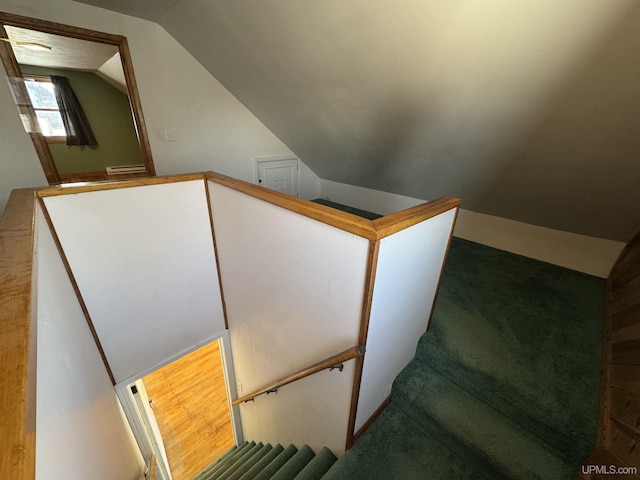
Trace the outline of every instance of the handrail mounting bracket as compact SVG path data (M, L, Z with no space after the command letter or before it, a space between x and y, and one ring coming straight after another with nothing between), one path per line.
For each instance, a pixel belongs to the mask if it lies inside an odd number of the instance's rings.
M329 366L329 371L331 371L335 369L339 369L340 372L342 372L344 368L344 364L342 363L343 362L339 363L330 367Z

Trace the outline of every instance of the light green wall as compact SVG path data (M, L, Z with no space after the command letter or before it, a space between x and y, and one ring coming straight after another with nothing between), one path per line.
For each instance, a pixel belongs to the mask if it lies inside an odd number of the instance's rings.
M46 75L57 75L67 77L84 110L98 142L98 147L68 146L62 143L48 144L60 174L69 173L103 171L108 166L144 164L133 122L127 96L108 84L94 73L23 65L21 67L23 74Z

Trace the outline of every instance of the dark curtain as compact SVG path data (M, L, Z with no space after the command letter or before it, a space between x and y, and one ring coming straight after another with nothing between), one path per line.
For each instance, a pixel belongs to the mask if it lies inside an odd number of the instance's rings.
M55 88L56 99L67 135L66 145L91 146L97 146L97 142L84 112L67 78L59 76L51 76L51 80Z

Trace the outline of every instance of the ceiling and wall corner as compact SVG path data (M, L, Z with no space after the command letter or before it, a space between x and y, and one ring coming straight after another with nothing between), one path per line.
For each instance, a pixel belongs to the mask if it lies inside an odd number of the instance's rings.
M636 200L640 177L637 166L640 149L640 92L636 84L640 74L640 4L632 0L605 2L594 0L539 0L528 2L405 0L233 1L173 0L128 2L124 0L83 0L84 2L156 21L321 178L421 198L434 198L446 194L463 198L463 208L555 229L615 240L627 240L640 226L640 203Z

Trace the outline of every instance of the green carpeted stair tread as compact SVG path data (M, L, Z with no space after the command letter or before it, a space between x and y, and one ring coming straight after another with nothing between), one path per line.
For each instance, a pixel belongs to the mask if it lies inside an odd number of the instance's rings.
M449 449L436 438L423 429L415 428L413 417L397 407L396 403L392 400L391 404L382 412L380 416L349 450L334 464L322 478L324 480L497 480L497 477L492 477L474 469L474 465L455 451Z
M206 467L200 472L195 476L194 476L192 480L202 480L204 474L212 470L217 467L223 462L233 455L236 450L249 442L244 442L239 445L234 445L228 450L220 457Z
M559 455L540 442L539 438L531 434L490 406L423 364L413 360L394 387L393 400L397 406L411 414L417 427L423 428L436 436L451 449L463 451L466 458L475 465L494 476L518 479L557 479L574 478L580 469L565 462Z
M604 280L459 239L453 240L429 331L420 340L416 356L444 375L454 379L458 384L484 399L563 452L566 459L581 459L590 451L595 435L598 401L604 289Z
M293 480L298 473L303 469L305 465L315 457L315 453L313 451L308 445L304 445L271 477L271 480Z
M318 453L312 460L308 462L300 472L295 476L295 480L320 480L333 464L337 461L337 457L328 448L324 447Z
M417 350L416 360L427 365L453 381L459 386L493 407L559 451L564 458L575 461L584 458L585 453L591 450L595 436L596 405L588 402L593 396L592 392L580 391L585 400L579 410L588 409L592 410L592 417L579 414L569 401L570 396L545 382L543 378L537 378L499 347L491 352L480 342L467 350L467 354L459 355L444 348L439 329L441 323L435 317L430 331L423 337ZM499 370L491 368L495 359L505 364ZM526 371L518 376L517 384L509 378L518 375L519 368ZM464 340L460 340L459 348L466 344Z
M291 444L282 451L267 465L261 470L259 474L255 476L254 480L267 480L271 479L273 475L295 455L299 450L293 445Z
M221 456L211 464L215 465L220 463L231 456L236 450L244 445L250 443L246 441L244 441L238 445L234 445Z
M206 467L191 480L204 480L208 479L210 474L226 468L233 463L235 458L243 452L255 444L255 442L245 441L235 447L233 447L220 458Z
M234 456L233 461L206 477L206 480L214 479L217 480L225 480L230 475L240 466L249 459L264 446L260 441L259 443L251 442L253 445L250 444L250 448L246 448L241 454Z
M278 456L284 449L283 445L278 444L274 447L265 455L248 470L239 480L252 480L256 478L258 474Z
M238 480L257 463L266 455L270 452L273 448L271 444L267 443L260 449L254 453L251 457L247 459L240 465L239 465L234 469L233 473L220 480Z

